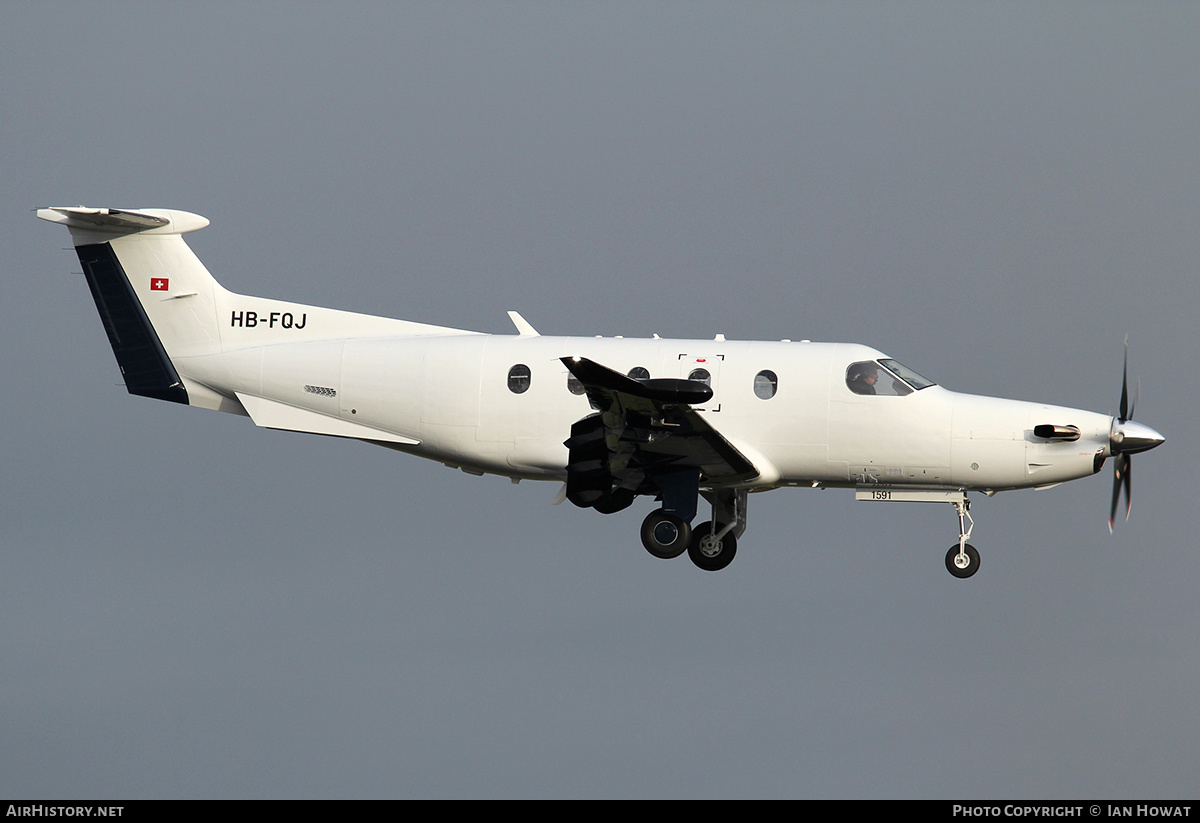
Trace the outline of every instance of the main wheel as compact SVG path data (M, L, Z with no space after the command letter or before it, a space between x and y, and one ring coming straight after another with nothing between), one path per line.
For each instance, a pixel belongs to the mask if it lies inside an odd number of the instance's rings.
M978 571L980 564L980 556L977 550L968 543L964 548L965 557L960 559L959 544L954 544L947 553L945 562L947 570L955 577L964 579L972 576Z
M736 539L731 530L718 540L715 536L725 528L725 524L718 524L705 523L694 529L688 548L689 557L696 566L707 571L718 571L728 566L736 554Z
M653 512L644 519L641 529L641 538L644 546L654 556L663 559L675 558L682 554L688 547L692 534L690 525L675 515L666 512L660 509Z

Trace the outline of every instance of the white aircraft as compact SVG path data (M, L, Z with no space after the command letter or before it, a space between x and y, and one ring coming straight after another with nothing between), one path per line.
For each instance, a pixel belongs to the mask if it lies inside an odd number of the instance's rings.
M1096 473L1110 455L1116 459L1109 529L1123 489L1128 517L1131 454L1155 448L1164 436L1133 420L1124 376L1118 417L1074 409L950 392L875 349L855 344L792 342L594 338L542 336L516 312L509 312L518 334L499 336L234 294L220 287L180 236L209 225L204 217L170 209L39 208L38 217L67 226L128 390L133 394L248 416L261 427L362 440L438 461L472 474L564 481L565 498L578 506L612 514L644 495L662 502L640 527L643 545L658 558L688 555L703 570L727 567L746 528L748 493L788 487L853 487L859 500L948 502L956 508L960 536L946 554L946 568L958 578L978 571L979 555L972 545L968 493L1047 487ZM711 505L711 515L693 529L700 496Z

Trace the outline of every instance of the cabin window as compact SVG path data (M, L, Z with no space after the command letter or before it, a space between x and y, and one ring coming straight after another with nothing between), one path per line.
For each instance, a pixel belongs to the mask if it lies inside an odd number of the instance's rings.
M524 364L516 364L508 371L508 386L509 390L516 394L521 394L528 390L531 380L531 375L529 367Z
M643 367L638 366L633 368L629 371L627 376L632 379L641 380L649 379L650 375L649 371Z
M569 373L567 379L567 387L570 392L575 395L583 395L586 390L584 384L573 374Z
M698 368L688 374L688 379L704 383L706 385L711 387L711 375L706 369Z
M754 393L758 398L766 400L771 399L776 393L778 385L778 380L777 376L773 371L767 370L762 370L755 376L753 385Z

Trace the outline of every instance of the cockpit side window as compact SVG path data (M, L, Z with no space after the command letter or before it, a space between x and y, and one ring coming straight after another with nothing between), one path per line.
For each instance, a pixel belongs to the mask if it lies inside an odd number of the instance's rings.
M846 382L851 391L859 395L877 395L881 393L877 387L879 383L879 375L881 370L878 364L873 361L862 361L850 365L847 370L846 377Z
M846 383L849 389L856 394L863 395L892 396L904 396L913 392L913 388L898 376L880 364L893 361L861 361L852 364L847 368Z

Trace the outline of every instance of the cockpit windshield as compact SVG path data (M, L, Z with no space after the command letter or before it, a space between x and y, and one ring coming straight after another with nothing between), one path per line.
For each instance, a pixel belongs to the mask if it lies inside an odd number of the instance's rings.
M926 378L904 365L893 359L882 359L879 362L890 371L902 379L915 390L920 390L937 384Z
M847 369L846 382L851 391L859 395L903 396L936 384L893 359L882 359L877 361L862 361L851 364Z

